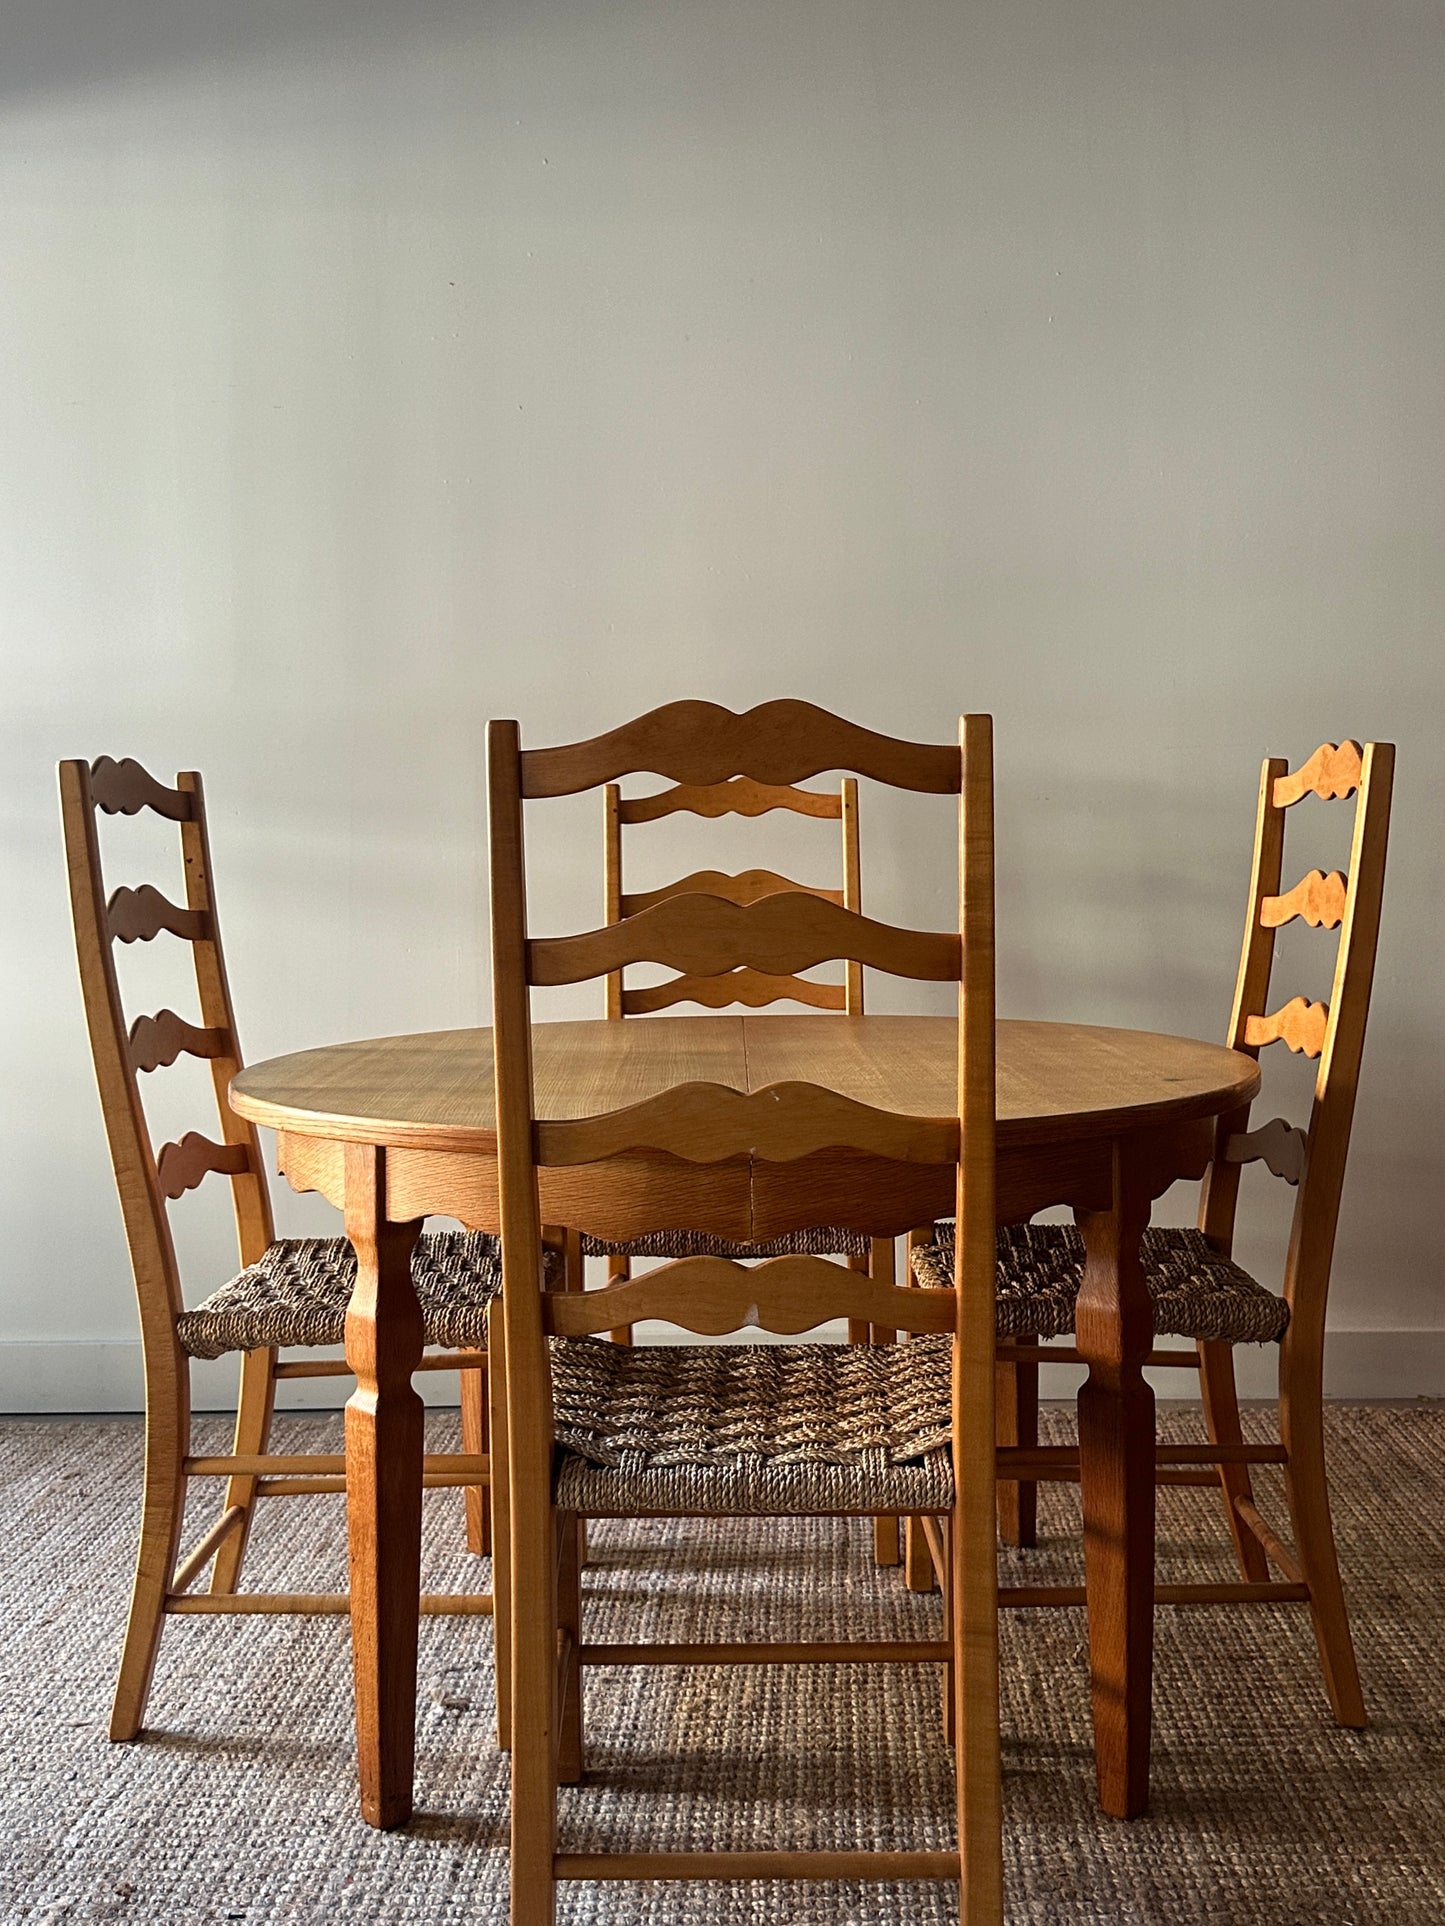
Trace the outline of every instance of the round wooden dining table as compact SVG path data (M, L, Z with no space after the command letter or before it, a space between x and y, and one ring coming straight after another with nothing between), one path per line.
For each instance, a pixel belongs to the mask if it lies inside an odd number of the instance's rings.
M1034 1021L1000 1021L997 1034L997 1206L999 1222L1019 1222L1050 1206L1072 1206L1088 1252L1076 1323L1076 1347L1089 1372L1079 1396L1080 1462L1098 1787L1102 1807L1119 1817L1141 1813L1148 1801L1154 1590L1154 1397L1142 1371L1154 1337L1138 1247L1154 1201L1177 1180L1202 1176L1220 1134L1241 1128L1260 1079L1254 1059L1212 1043L1142 1031ZM499 1228L491 1031L467 1029L338 1044L257 1063L231 1081L231 1104L246 1119L278 1131L278 1166L295 1189L319 1191L341 1209L359 1261L345 1344L358 1387L347 1409L346 1447L353 1645L362 1812L373 1825L402 1825L412 1810L422 1458L419 1401L410 1379L422 1353L422 1324L409 1272L410 1225L435 1214L484 1231ZM642 1101L681 1081L715 1082L750 1094L780 1082L811 1081L873 1106L933 1120L956 1116L956 1026L950 1018L755 1014L539 1023L532 1028L536 1115L543 1120L586 1118ZM540 1172L544 1219L605 1238L651 1229L692 1228L741 1239L764 1239L804 1225L842 1224L883 1237L902 1233L954 1209L954 1167L895 1163L886 1192L861 1186L846 1154L823 1151L785 1165L740 1157L705 1165L636 1154Z

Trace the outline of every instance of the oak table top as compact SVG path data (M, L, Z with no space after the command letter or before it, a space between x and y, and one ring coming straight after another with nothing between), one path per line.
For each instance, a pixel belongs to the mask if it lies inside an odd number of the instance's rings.
M748 1094L788 1081L817 1082L861 1102L923 1118L956 1116L956 1026L950 1018L910 1016L820 1017L763 1015L540 1022L532 1028L537 1115L548 1120L587 1117L642 1101L683 1080L716 1082ZM998 1023L998 1148L1087 1140L1209 1117L1247 1105L1260 1085L1256 1061L1223 1046L1161 1033L1042 1021L1006 1020ZM257 1063L240 1072L230 1086L233 1107L256 1124L296 1134L495 1155L491 1031L477 1028L341 1043Z

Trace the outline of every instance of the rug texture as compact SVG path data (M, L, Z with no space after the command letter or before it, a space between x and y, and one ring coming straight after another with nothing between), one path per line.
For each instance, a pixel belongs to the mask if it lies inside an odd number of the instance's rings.
M140 1423L7 1420L0 1428L5 1527L0 1558L0 1920L38 1926L360 1922L505 1922L507 1763L494 1747L490 1621L433 1618L421 1630L416 1821L405 1834L375 1834L357 1817L347 1631L344 1619L174 1619L163 1642L144 1740L113 1747L104 1736L139 1506ZM1153 1808L1133 1824L1103 1818L1094 1797L1083 1611L1009 1612L1003 1626L1003 1712L1008 1919L1060 1926L1109 1921L1412 1926L1445 1920L1445 1408L1335 1408L1329 1416L1337 1521L1372 1727L1357 1735L1330 1724L1302 1607L1162 1609L1158 1615ZM587 1780L561 1796L562 1842L573 1848L951 1846L951 1761L941 1735L936 1667L615 1670L588 1674ZM588 1636L610 1640L937 1636L938 1605L873 1567L866 1523L756 1520L597 1523L585 1582ZM746 1926L937 1925L957 1918L951 1888L909 1885L564 1886L558 1919L595 1926ZM339 1499L278 1500L263 1510L243 1582L267 1590L344 1587L345 1540ZM1232 1576L1212 1493L1160 1492L1161 1571L1180 1579ZM1007 1576L1044 1582L1077 1572L1077 1493L1045 1488L1040 1549L1002 1558ZM440 1492L427 1500L426 1588L486 1584L487 1567L465 1553L459 1496ZM337 1419L278 1419L280 1449L336 1449ZM1165 1435L1189 1436L1189 1412L1169 1407ZM199 1424L198 1449L225 1448L221 1426ZM1280 1516L1278 1481L1265 1475L1261 1505ZM450 1441L444 1412L432 1416L438 1447ZM187 1543L213 1514L196 1505Z

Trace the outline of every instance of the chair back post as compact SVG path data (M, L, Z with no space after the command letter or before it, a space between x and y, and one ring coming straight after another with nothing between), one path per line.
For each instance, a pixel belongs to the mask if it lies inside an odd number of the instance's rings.
M1305 1169L1296 1200L1285 1272L1285 1295L1291 1307L1290 1331L1296 1346L1311 1339L1322 1344L1327 1295L1371 996L1380 922L1393 785L1394 744L1372 742L1363 749L1342 922L1307 1137Z
M959 871L958 1102L960 1137L955 1214L954 1288L956 1315L953 1369L953 1445L957 1512L948 1601L958 1666L953 1724L957 1743L966 1750L958 1771L959 1841L999 1838L1002 1821L998 1768L997 1579L992 1547L995 1529L995 1191L996 1079L993 772L992 719L971 714L960 721ZM970 1917L1003 1917L1002 1864L991 1853L972 1865L965 1853L961 1873Z
M68 759L59 764L62 820L71 906L81 987L105 1130L120 1203L137 1298L147 1387L169 1377L183 1397L188 1380L184 1356L176 1336L175 1319L184 1308L177 1260L122 1008L103 882L90 764Z
M1257 1058L1260 1049L1246 1040L1247 1021L1266 1007L1275 943L1275 929L1263 923L1261 911L1264 900L1278 892L1281 879L1285 821L1285 810L1274 802L1275 783L1288 772L1285 758L1265 758L1261 768L1249 892L1239 966L1226 1042L1228 1047ZM1199 1228L1213 1246L1228 1255L1232 1247L1242 1165L1225 1159L1226 1144L1248 1128L1249 1107L1218 1118L1215 1131L1215 1153L1201 1190Z
M177 775L177 789L192 800L191 814L180 823L188 907L204 916L206 933L193 941L192 950L202 1025L219 1033L218 1048L209 1061L223 1142L243 1147L248 1155L245 1168L230 1175L241 1268L257 1263L275 1237L272 1207L257 1127L233 1110L228 1099L229 1084L243 1065L211 880L212 871L202 778L197 771L183 771Z
M861 857L858 804L858 785L856 777L844 776L840 786L840 808L842 839L843 901L845 908L862 914ZM854 958L845 960L844 1009L847 1015L862 1015L864 1011L863 966Z
M620 784L608 783L603 788L604 923L611 924L621 921L622 869L621 808L622 798ZM623 972L619 969L608 974L605 980L605 1014L610 1019L621 1018L623 1014Z

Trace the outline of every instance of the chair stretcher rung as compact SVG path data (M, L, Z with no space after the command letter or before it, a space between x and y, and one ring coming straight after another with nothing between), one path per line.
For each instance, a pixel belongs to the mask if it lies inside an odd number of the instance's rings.
M269 1454L261 1453L187 1457L183 1468L187 1476L269 1476L329 1474L345 1473L344 1454ZM489 1473L488 1454L428 1453L423 1458L423 1471L473 1477Z
M741 1881L798 1879L807 1880L951 1880L959 1878L959 1855L955 1852L901 1851L853 1852L798 1851L794 1852L700 1852L555 1854L552 1867L557 1880L678 1880Z
M1158 1584L1154 1589L1155 1606L1178 1606L1291 1602L1306 1602L1310 1595L1305 1584L1232 1582L1219 1584ZM1041 1586L1037 1587L999 1587L998 1598L999 1608L1064 1607L1087 1604L1087 1592L1084 1586Z
M311 1379L355 1375L345 1359L304 1359L278 1362L273 1373L277 1379ZM417 1371L427 1372L486 1368L486 1351L474 1350L464 1352L429 1354L423 1356L415 1367Z
M952 1650L946 1641L857 1641L842 1643L791 1643L715 1644L700 1643L614 1644L584 1644L579 1650L583 1665L624 1665L628 1666L718 1664L904 1663L947 1662Z
M286 1593L282 1594L204 1593L191 1596L168 1595L164 1610L172 1615L340 1615L350 1611L349 1593ZM493 1610L492 1594L442 1594L421 1594L419 1610L423 1616L490 1616Z
M1001 1342L997 1352L997 1361L1000 1365L1035 1364L1083 1365L1088 1362L1075 1346L1026 1345ZM1146 1368L1199 1369L1200 1362L1197 1350L1161 1350L1153 1350L1143 1361Z

